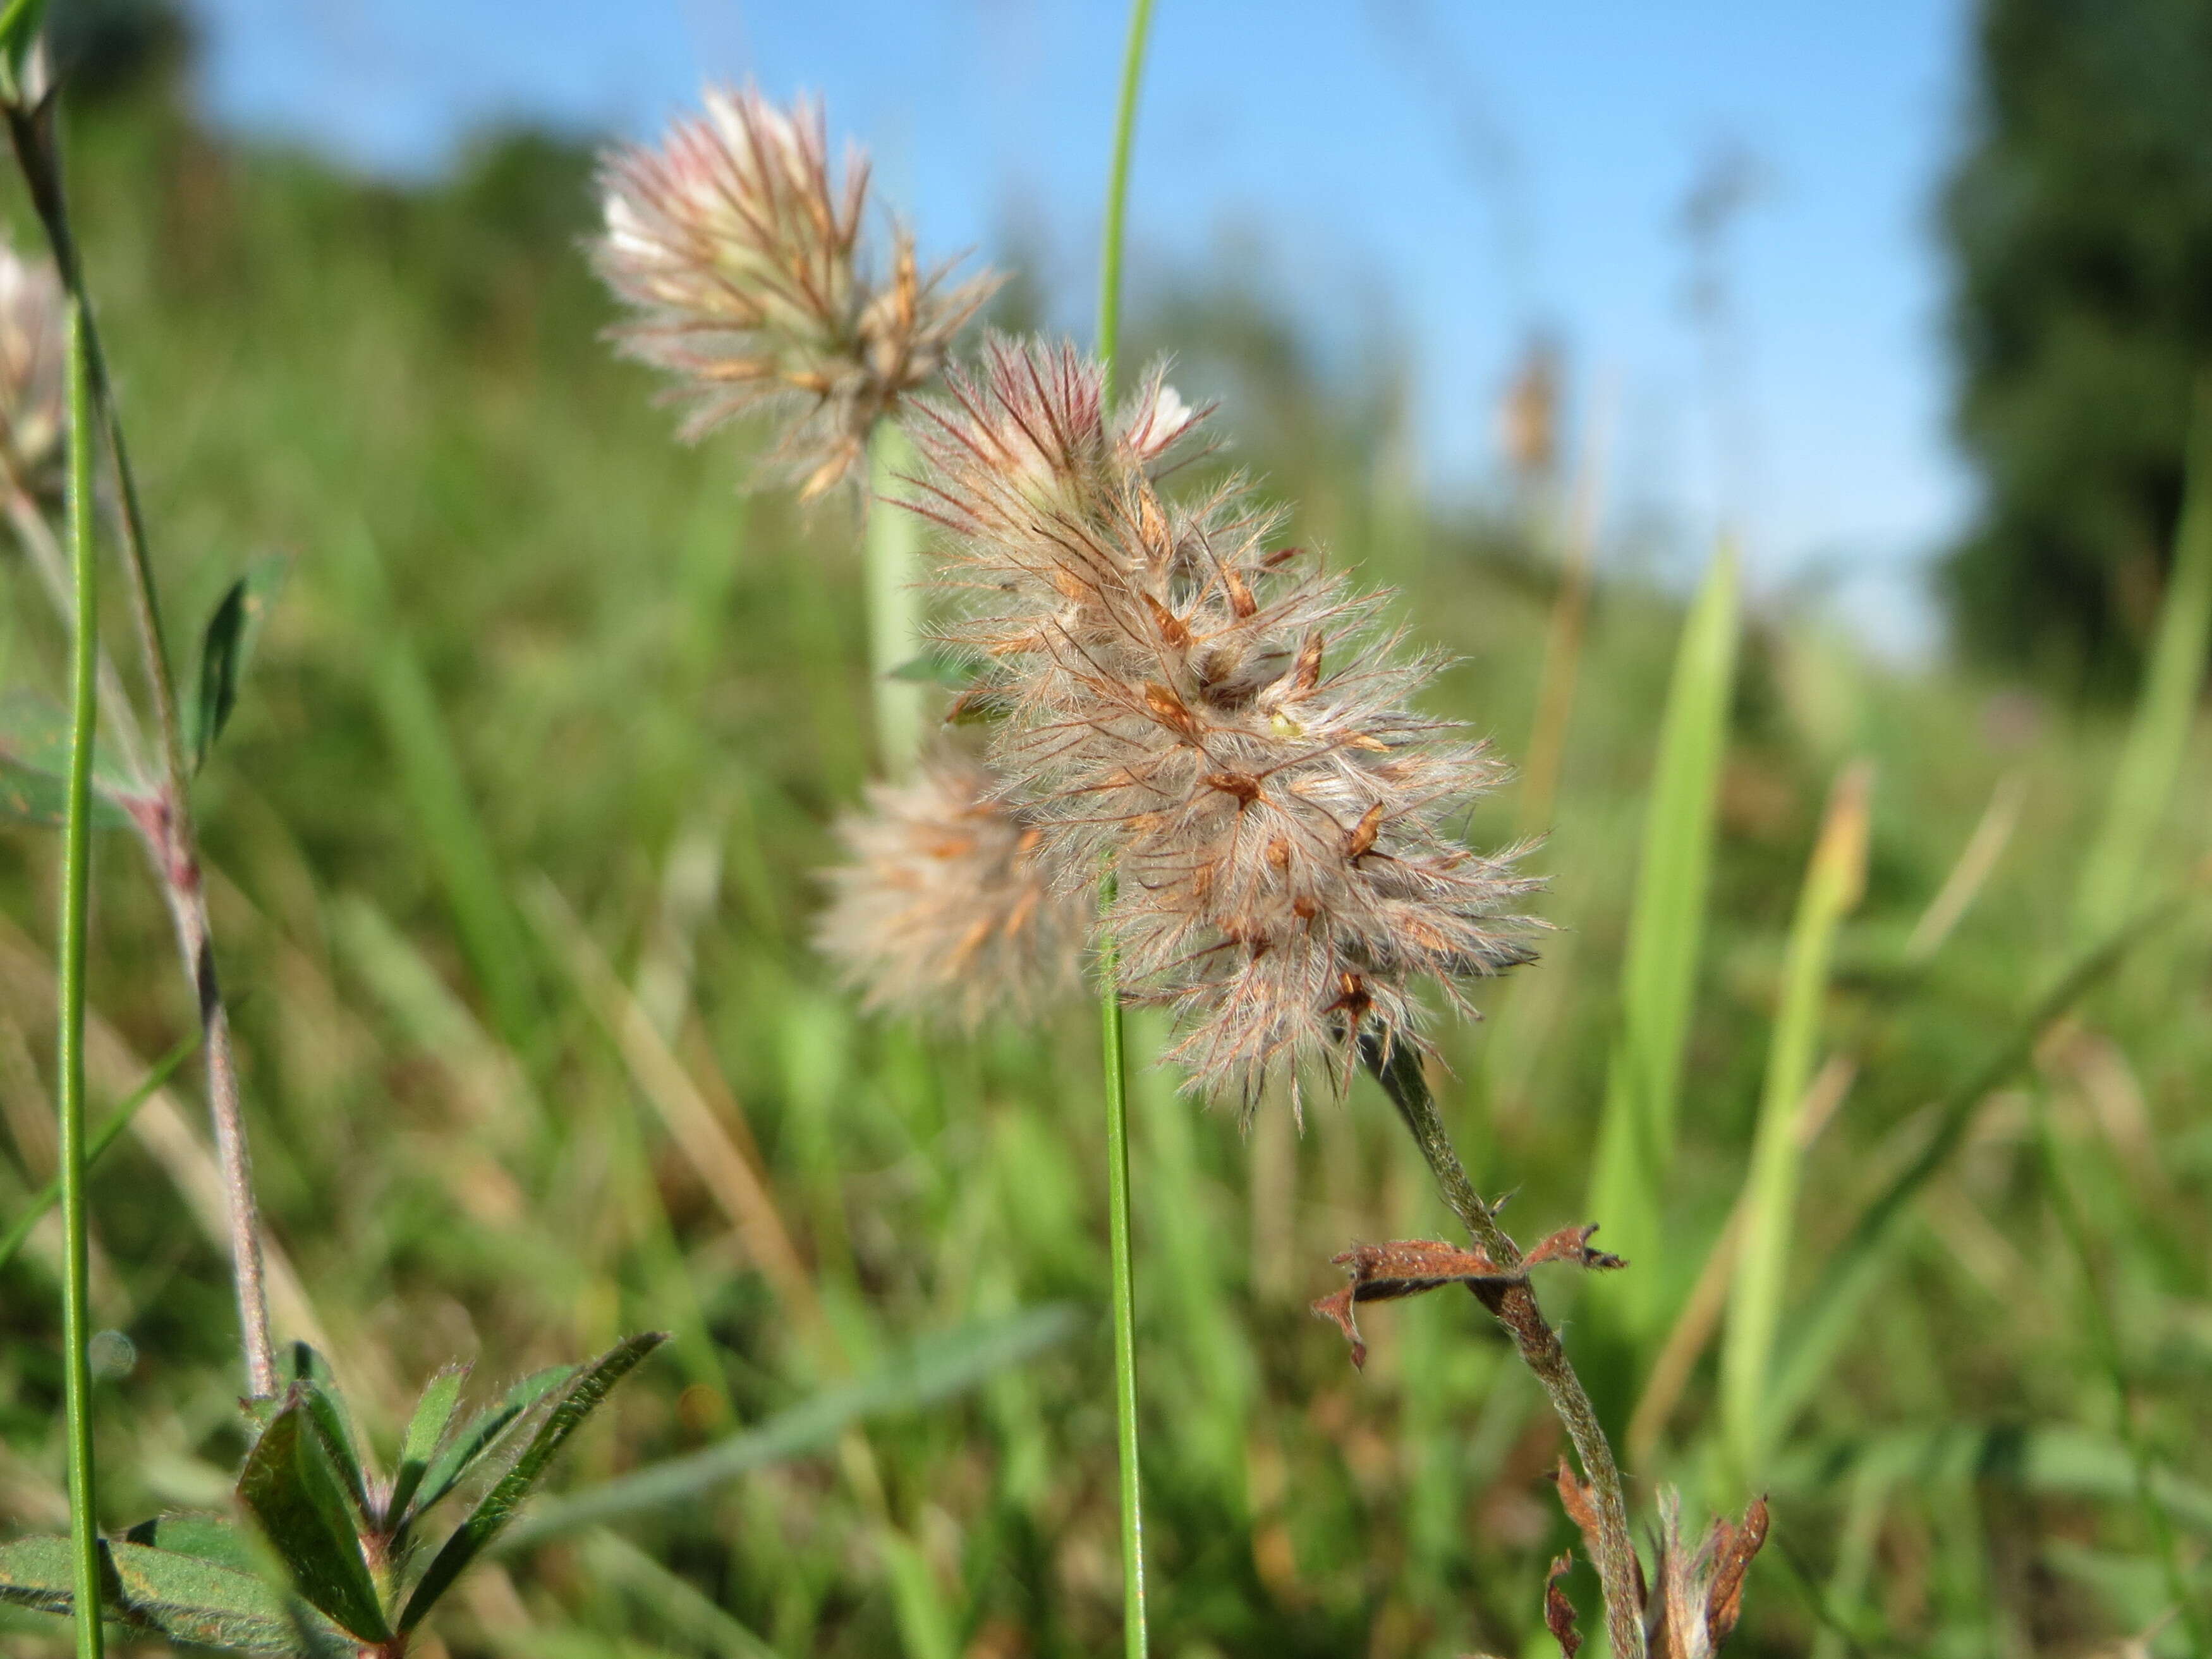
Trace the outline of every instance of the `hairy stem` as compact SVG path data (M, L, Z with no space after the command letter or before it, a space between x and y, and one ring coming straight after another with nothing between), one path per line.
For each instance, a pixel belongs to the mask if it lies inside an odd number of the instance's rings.
M1529 1283L1523 1278L1470 1281L1470 1289L1512 1336L1523 1362L1540 1383L1572 1442L1595 1501L1599 1526L1594 1553L1604 1596L1608 1635L1614 1659L1641 1659L1645 1651L1638 1583L1639 1575L1619 1468L1597 1416L1556 1332L1545 1319ZM1415 1052L1402 1042L1387 1049L1374 1037L1360 1038L1362 1059L1396 1108L1435 1178L1446 1202L1490 1259L1510 1272L1521 1266L1521 1252L1474 1189L1450 1140Z
M72 649L71 744L67 789L63 910L60 933L59 1126L61 1199L64 1220L64 1370L76 1638L78 1659L100 1659L102 1650L100 1561L96 1513L88 1345L90 1336L84 1048L92 769L98 693L97 568L94 540L90 398L82 311L72 307L69 328L69 514L75 594Z
M1103 933L1098 963L1109 1177L1109 1248L1113 1286L1115 1393L1120 1486L1124 1608L1124 1645L1127 1659L1144 1659L1148 1650L1142 1547L1143 1538L1134 1346L1134 1275L1131 1245L1126 1065L1117 955L1110 933ZM1153 0L1131 0L1103 229L1096 350L1103 368L1102 396L1110 409L1118 352L1127 200L1137 112ZM1101 883L1101 910L1111 905L1115 886L1110 872Z
M12 103L6 111L10 139L81 330L85 374L114 467L129 598L160 745L161 776L155 799L137 812L139 827L165 892L202 1024L210 1109L224 1185L249 1392L257 1398L274 1395L276 1376L262 1272L258 1208L253 1194L236 1067L214 961L189 794L190 772L139 496L69 216L63 181L54 96L50 93L32 106Z

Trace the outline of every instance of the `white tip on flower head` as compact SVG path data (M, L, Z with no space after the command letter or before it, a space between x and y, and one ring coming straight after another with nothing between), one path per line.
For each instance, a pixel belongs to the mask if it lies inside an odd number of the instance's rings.
M869 167L857 149L832 166L821 106L802 100L786 112L750 88L708 90L704 117L676 122L657 148L630 146L608 152L599 167L605 228L593 250L598 270L633 315L615 331L626 353L672 375L672 398L690 407L684 430L692 438L741 416L763 416L776 428L773 459L801 478L804 495L817 496L851 474L875 422L936 373L952 339L999 284L992 274L951 284L950 265L923 272L903 232L895 232L887 270L878 272L860 254Z
M1203 417L1205 412L1188 407L1173 387L1158 380L1152 385L1151 398L1136 404L1133 419L1123 435L1125 442L1143 459L1152 461L1166 453Z

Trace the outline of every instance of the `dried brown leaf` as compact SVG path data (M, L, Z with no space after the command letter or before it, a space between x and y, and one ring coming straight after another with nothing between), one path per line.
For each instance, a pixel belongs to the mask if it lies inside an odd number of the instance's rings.
M1583 1642L1576 1626L1576 1612L1571 1601L1559 1586L1559 1580L1571 1570L1573 1559L1571 1553L1562 1553L1552 1564L1546 1583L1544 1610L1547 1626L1561 1650L1563 1659L1575 1659Z
M1731 1634L1741 1616L1743 1586L1750 1565L1765 1540L1769 1525L1769 1510L1764 1496L1753 1499L1741 1523L1733 1526L1724 1521L1717 1523L1715 1537L1707 1547L1713 1564L1705 1616L1712 1650L1717 1651Z

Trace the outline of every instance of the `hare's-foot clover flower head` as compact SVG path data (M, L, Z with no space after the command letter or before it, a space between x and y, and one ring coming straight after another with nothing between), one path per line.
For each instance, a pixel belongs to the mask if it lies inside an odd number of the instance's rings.
M966 756L944 752L927 757L914 781L870 786L866 811L847 815L836 830L848 860L826 875L833 898L817 927L819 946L871 1009L918 1015L973 1027L994 1012L1025 1018L1080 988L1079 957L1091 913L1085 901L1050 890L1036 860L1039 834L1024 812L996 798L995 781L985 767Z
M1000 283L994 273L951 283L951 264L922 270L909 234L894 225L887 271L873 269L862 247L870 171L864 154L849 148L840 168L831 163L821 106L804 100L781 110L750 88L708 90L703 116L674 123L658 148L627 147L609 152L599 168L605 228L593 249L598 270L633 314L615 331L626 353L675 377L670 398L690 407L684 433L693 439L737 417L760 415L775 426L773 459L800 478L803 496L817 497L854 471L872 425L938 371L950 343Z
M1533 924L1513 907L1539 883L1515 870L1516 851L1486 858L1460 842L1454 827L1501 771L1485 750L1410 706L1441 665L1382 619L1388 594L1358 592L1277 538L1281 522L1236 480L1182 502L1161 494L1159 476L1194 443L1201 421L1155 374L1115 411L1104 408L1100 370L1067 348L991 340L975 374L951 374L945 395L921 399L906 422L925 463L914 504L949 533L941 580L969 601L951 636L991 664L985 687L1006 712L989 757L1041 833L1038 854L1059 890L1075 891L1111 868L1119 894L1106 918L1133 997L1174 1007L1183 1030L1173 1054L1199 1090L1255 1103L1270 1073L1325 1062L1332 1078L1348 1079L1358 1037L1419 1042L1424 982L1468 1013L1463 982L1528 962Z
M30 491L51 481L66 423L64 369L66 320L64 294L51 261L42 257L27 258L0 240L0 464L15 486Z

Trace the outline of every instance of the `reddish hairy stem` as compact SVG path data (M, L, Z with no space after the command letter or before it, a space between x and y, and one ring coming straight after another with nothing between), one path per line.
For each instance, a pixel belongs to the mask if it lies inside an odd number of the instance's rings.
M1512 1336L1523 1362L1542 1386L1575 1447L1594 1498L1597 1524L1592 1550L1603 1591L1609 1640L1614 1659L1643 1659L1645 1652L1638 1567L1628 1522L1621 1476L1608 1441L1555 1330L1548 1324L1525 1277L1469 1281L1470 1291ZM1476 1193L1450 1141L1413 1049L1402 1042L1385 1050L1378 1040L1360 1038L1361 1059L1389 1097L1428 1164L1446 1201L1491 1260L1510 1273L1522 1267L1522 1252L1495 1219L1494 1211Z

